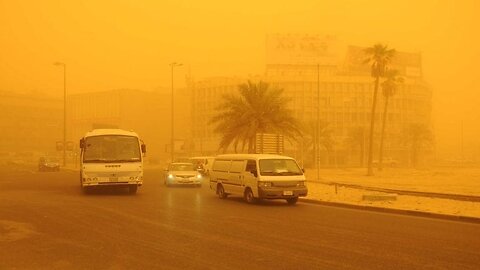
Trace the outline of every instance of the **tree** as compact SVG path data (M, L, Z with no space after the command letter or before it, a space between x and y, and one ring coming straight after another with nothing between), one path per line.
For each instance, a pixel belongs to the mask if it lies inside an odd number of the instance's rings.
M379 86L380 77L384 76L388 65L393 57L395 53L395 49L390 49L385 45L380 44L376 44L372 47L366 48L364 52L367 56L365 63L371 64L371 76L375 78L375 85L373 99L372 104L371 117L371 121L369 139L368 162L368 168L367 175L372 177L373 173L373 139L375 119L375 115L377 99L377 95Z
M255 139L257 133L273 133L282 134L288 139L294 139L302 134L299 122L293 116L292 111L287 108L288 100L282 96L283 89L269 88L269 84L261 81L257 83L249 82L239 85L239 95L225 95L221 104L217 108L218 113L209 122L216 125L214 131L222 135L219 148L225 150L232 144L236 153L239 145L243 151L247 145L249 153L255 153Z
M318 122L318 127L316 121L310 121L304 125L304 130L303 134L304 134L302 142L304 148L308 154L308 155L312 157L316 157L319 151L315 147L316 142L318 143L318 147L322 147L328 152L330 152L334 144L333 135L333 130L329 126L329 124L323 121ZM313 161L316 162L315 158L312 158Z
M359 162L361 166L364 166L365 145L365 138L366 134L364 127L355 127L351 129L350 128L348 135L346 139L346 143L349 147L354 149L358 147L359 149Z
M383 121L381 134L380 147L379 155L378 170L382 172L383 166L383 154L384 138L386 125L388 104L389 98L393 96L397 90L398 84L403 82L403 78L398 76L398 70L387 70L385 74L386 80L382 84L382 92L385 99L383 117Z
M424 124L413 123L406 127L403 131L402 138L403 142L410 150L410 158L414 167L417 167L418 163L418 156L419 152L429 145L433 143L433 135L430 128Z

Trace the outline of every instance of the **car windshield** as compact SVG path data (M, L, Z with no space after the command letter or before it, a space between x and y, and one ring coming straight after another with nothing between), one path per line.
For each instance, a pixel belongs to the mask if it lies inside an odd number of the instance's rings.
M262 159L259 161L260 173L262 175L302 175L303 173L295 161L290 159Z
M45 163L46 162L54 163L59 162L58 158L54 157L46 157L45 159Z
M184 163L186 164L171 164L169 168L170 171L195 171L194 166L195 165L188 163L189 164Z
M85 140L85 146L83 156L83 162L87 163L90 162L137 162L141 160L141 156L138 139L132 136L114 135L104 135L100 136L87 137Z

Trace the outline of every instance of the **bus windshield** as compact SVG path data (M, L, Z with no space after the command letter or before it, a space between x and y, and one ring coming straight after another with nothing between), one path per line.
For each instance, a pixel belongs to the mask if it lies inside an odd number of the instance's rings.
M104 162L137 162L141 160L141 156L138 138L132 136L114 135L103 135L99 136L86 137L85 141L85 146L83 154L83 163Z

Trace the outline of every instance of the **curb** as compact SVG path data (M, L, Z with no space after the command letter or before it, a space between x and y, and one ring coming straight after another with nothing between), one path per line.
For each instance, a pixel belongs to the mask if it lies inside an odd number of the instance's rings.
M335 185L348 188L365 190L370 191L375 191L387 193L394 193L400 195L405 195L421 197L435 198L448 199L460 201L480 202L480 196L442 193L430 192L415 191L394 189L372 187L353 184L347 184L335 182L311 181L310 182L319 184L330 185L334 186Z
M420 217L433 218L461 222L480 224L480 218L474 217L443 214L410 210L399 209L385 208L374 206L369 206L349 204L347 203L331 202L309 199L303 198L299 198L299 202L335 207L345 208L358 210L379 212L384 213L407 215Z

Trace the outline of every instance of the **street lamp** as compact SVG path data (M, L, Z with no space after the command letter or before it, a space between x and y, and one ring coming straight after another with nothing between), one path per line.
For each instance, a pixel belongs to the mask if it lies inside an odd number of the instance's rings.
M63 137L63 165L65 168L66 164L66 64L61 62L55 62L54 65L57 66L62 66L64 71L64 98L63 103L64 119L63 118L64 122L63 128L64 126Z
M317 181L320 181L320 64L317 64L317 114L316 118L317 122L316 129L317 136L316 137L316 151L315 155L316 157L317 177Z
M174 62L170 64L171 70L171 162L174 162L174 84L173 75L174 67L183 66L181 65L183 64Z

